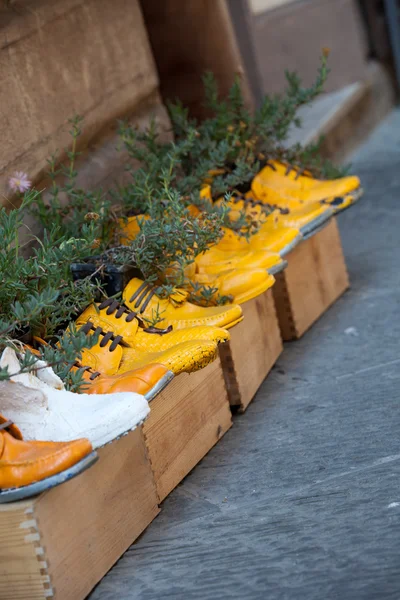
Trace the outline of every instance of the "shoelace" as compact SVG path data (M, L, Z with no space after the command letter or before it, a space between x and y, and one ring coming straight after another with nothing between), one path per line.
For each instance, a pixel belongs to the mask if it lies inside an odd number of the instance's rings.
M238 195L233 197L232 196L233 203L237 203L241 201L246 205L251 205L252 207L256 206L260 206L268 209L272 212L274 210L278 210L282 215L289 214L289 209L281 207L279 205L267 203L253 198Z
M14 425L13 421L9 420L6 421L0 424L0 430L5 430L9 429L12 425Z
M140 313L143 314L153 296L156 294L156 288L154 288L149 284L147 282L143 282L133 294L129 301L132 302L136 299L135 308L138 308ZM142 306L139 305L143 302Z
M83 371L86 371L91 372L89 379L92 381L102 374L98 371L93 371L92 373L92 368L88 366L80 366L77 362L77 364L76 366Z
M127 323L131 322L135 319L137 319L140 325L146 333L151 333L161 335L163 335L172 331L172 325L164 329L162 329L155 327L147 327L142 319L137 312L129 310L128 308L122 305L117 301L111 298L103 301L99 306L100 310L107 308L106 313L109 316L113 314L118 319L126 315L125 320ZM146 302L140 311L142 314L154 294L156 290L154 289ZM139 289L143 287L147 283L144 283Z
M294 170L296 174L295 179L296 180L301 176L312 178L312 174L306 169L291 165L287 165L286 171L285 172L285 176L288 176ZM269 165L272 167L276 170L276 169L273 165Z
M94 335L101 335L103 336L99 344L100 347L105 347L111 341L110 347L109 348L110 352L114 351L118 345L126 345L123 341L123 337L120 335L115 336L113 332L105 332L100 326L96 327L91 321L89 321L79 329L84 333L88 334L93 331Z

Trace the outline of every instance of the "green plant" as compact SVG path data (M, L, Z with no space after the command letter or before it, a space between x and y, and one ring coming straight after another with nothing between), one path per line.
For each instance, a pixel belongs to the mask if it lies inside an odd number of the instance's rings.
M47 346L40 352L46 360L51 356L52 364L71 366L73 350L75 361L79 351L92 341L71 331L59 336L73 318L92 302L98 292L98 288L89 277L74 283L68 266L72 261L79 260L88 253L88 242L82 239L59 237L57 227L52 227L51 231L45 231L42 240L30 235L23 221L25 209L37 198L37 192L31 191L26 193L19 208L7 212L4 207L0 209L0 236L2 240L0 251L0 278L2 282L0 289L0 351L6 346L21 340L30 344L35 336L53 343L53 347ZM27 243L34 241L30 256L25 257L19 239L22 230L27 234ZM29 356L23 364L24 370L29 370L31 365ZM80 378L74 373L72 385L78 385ZM2 371L1 378L5 378L6 374Z
M222 226L227 227L247 236L256 231L255 224L250 222L247 214L242 210L235 221L231 219L228 202L216 205L200 195L200 191L210 170L224 164L229 141L225 140L217 144L211 139L207 157L204 153L197 153L199 134L195 127L191 127L189 121L184 135L176 142L165 144L159 142L155 124L151 123L147 130L141 131L121 123L119 131L123 142L131 157L142 164L143 168L136 170L130 169L132 179L130 183L112 192L114 202L122 208L121 213L126 216L148 214L159 197L160 182L168 181L167 188L180 195L180 201L186 206L195 206L209 218L214 221L219 220ZM247 178L250 172L247 164L243 165L239 164L237 169L243 168L239 177ZM189 168L194 152L196 156L196 163ZM224 197L228 201L231 195L228 191ZM166 187L164 182L161 191ZM215 237L214 242L219 241Z
M174 131L178 141L187 137L189 131L195 129L197 133L196 142L183 163L186 172L197 178L206 178L209 171L214 169L214 175L210 181L213 199L235 190L247 191L250 180L265 162L271 159L277 159L297 166L301 169L310 168L315 176L323 176L327 174L338 176L343 173L318 155L319 147L315 144L304 147L297 145L288 148L283 144L287 138L291 127L302 125L297 113L300 107L310 103L321 93L329 71L327 64L328 51L324 51L314 83L308 88L303 88L298 74L286 72L288 86L284 94L266 95L259 109L252 113L247 109L241 92L240 81L237 77L226 99L220 99L216 78L209 72L204 77L206 104L213 116L205 120L200 124L189 117L188 111L181 103L169 104L169 109Z
M168 286L178 286L183 284L186 278L185 270L192 264L197 256L207 250L209 246L219 240L222 234L222 221L216 213L209 215L197 217L192 216L188 209L182 201L179 192L170 186L171 170L164 170L161 175L152 182L152 193L148 197L145 210L146 216L137 217L140 231L134 240L128 246L120 246L110 251L113 261L117 264L132 264L138 267L146 281L153 283L161 280L164 284L162 288L163 292L168 293Z

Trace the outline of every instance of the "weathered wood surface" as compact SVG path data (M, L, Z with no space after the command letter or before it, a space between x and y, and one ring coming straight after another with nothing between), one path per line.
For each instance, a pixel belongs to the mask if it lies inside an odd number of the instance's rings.
M245 77L242 61L233 29L227 5L225 0L162 0L142 0L142 8L160 79L160 88L163 98L173 100L178 98L189 108L192 115L201 118L208 114L203 104L204 96L201 78L205 71L212 71L215 75L220 87L221 94L226 94L233 82L236 74L241 74L243 91L248 104L252 105L252 98Z
M242 305L244 320L230 330L231 340L220 347L220 354L230 402L231 406L236 406L242 412L246 409L262 383L283 350L283 346L271 288L263 294Z
M219 358L203 369L191 374L184 373L176 377L151 403L151 413L144 425L146 443L160 501L166 497L221 438L232 425L230 408L221 365Z
M336 219L332 219L327 226L313 236L302 242L287 256L288 266L284 271L276 276L276 283L273 288L275 304L283 340L290 340L300 338L305 332L345 291L349 286L349 280Z
M0 599L6 600L44 600L49 597L58 600L83 600L95 585L150 523L159 512L155 484L144 441L142 427L99 450L99 460L93 467L74 479L31 500L0 506Z
M146 104L160 104L157 95L158 79L138 0L52 0L18 1L2 4L0 12L0 103L1 109L0 122L1 142L0 155L0 193L6 197L8 177L17 170L24 170L35 183L41 180L49 154L70 145L68 119L78 113L85 118L79 145L83 148L96 145L103 135L110 137L110 127L118 117L130 116Z

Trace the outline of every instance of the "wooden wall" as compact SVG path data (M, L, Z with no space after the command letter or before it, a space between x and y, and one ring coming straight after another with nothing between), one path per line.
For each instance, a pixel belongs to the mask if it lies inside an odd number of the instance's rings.
M203 105L203 89L201 78L205 71L213 71L218 81L221 94L226 94L233 82L236 74L241 74L243 92L249 105L253 105L253 98L248 85L245 71L232 24L226 0L141 0L142 8L160 79L160 88L163 98L174 100L179 97L189 109L192 115L201 118L207 114Z
M115 155L117 142L115 132L117 118L128 117L144 125L155 112L163 128L168 129L168 120L158 94L158 78L138 0L15 0L5 2L0 0L0 190L3 204L9 193L7 183L11 173L20 170L25 171L35 183L40 184L49 154L70 144L68 120L76 113L84 117L83 132L79 145L85 150L81 178L90 184L106 181L117 176L125 157Z

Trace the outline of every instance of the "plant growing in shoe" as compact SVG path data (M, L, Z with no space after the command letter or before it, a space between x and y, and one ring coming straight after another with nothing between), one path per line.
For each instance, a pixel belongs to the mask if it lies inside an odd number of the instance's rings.
M165 173L158 189L153 190L153 196L147 207L147 212L146 216L137 217L138 232L128 245L115 248L111 257L116 263L125 264L135 264L141 272L144 280L148 283L158 286L157 293L160 297L169 297L175 295L177 287L187 287L196 257L205 252L220 239L222 232L222 220L215 212L197 217L192 216L189 210L182 202L178 191L170 187L168 183L168 174ZM204 292L203 300L206 299L208 291L206 287L198 286L198 293ZM158 321L152 319L151 324L156 325Z
M229 215L230 210L227 202L216 206L199 193L204 184L204 178L212 166L219 164L226 154L227 148L226 140L217 146L213 141L209 142L216 147L209 149L210 156L197 155L198 160L194 168L187 169L191 155L197 147L199 132L188 124L186 135L181 137L178 141L165 144L159 142L156 128L153 122L148 129L143 131L123 124L120 127L120 134L125 147L132 158L142 163L143 168L135 171L131 170L132 181L128 184L119 188L112 194L115 203L122 206L122 212L125 217L136 215L146 214L153 202L154 193L157 189L157 182L168 172L169 186L180 194L182 202L189 207L195 207L212 219L219 219L221 224L245 235L255 231L254 225L243 210L233 222ZM226 200L230 200L230 193L226 193ZM249 171L246 166L246 176Z
M0 252L0 277L3 284L0 288L0 350L13 342L32 343L35 335L47 341L60 342L51 357L49 355L52 351L48 348L43 351L43 359L48 359L62 371L66 364L73 362L72 354L78 355L81 349L92 343L91 339L81 336L69 338L67 334L59 340L56 335L64 329L71 319L93 301L98 292L97 286L89 279L73 283L69 268L69 262L83 256L88 250L86 240L58 238L55 227L49 232L45 232L42 241L33 236L27 240L35 242L29 257L24 257L19 241L20 231L24 228L23 219L24 209L35 199L37 192L31 191L25 195L19 208L7 212L4 207L0 209L0 234L2 241ZM33 364L28 352L23 370L29 371ZM79 377L70 384L79 385ZM8 376L3 372L1 378Z
M88 243L83 239L59 237L57 229L53 227L50 231L45 231L42 240L30 235L29 241L34 242L31 249L31 255L27 258L23 256L19 241L19 234L24 227L23 218L25 208L35 196L35 192L30 192L19 208L7 212L4 207L0 209L0 234L2 241L0 252L0 276L3 284L0 289L0 313L5 320L14 320L19 322L29 314L29 320L25 319L25 324L33 334L46 339L52 335L82 307L87 305L93 298L98 288L89 279L74 283L69 270L69 263L88 253Z
M267 161L274 159L289 163L299 167L314 169L314 175L334 174L341 175L339 171L333 171L329 162L323 162L318 153L318 145L314 144L304 148L299 145L287 148L283 145L292 126L300 126L301 122L297 114L300 107L311 102L321 93L329 71L327 65L328 51L324 51L315 81L309 88L302 88L300 79L296 73L286 73L288 86L284 94L271 96L266 95L259 109L253 115L246 107L241 91L239 77L234 83L226 99L220 99L215 77L210 72L204 76L206 104L214 115L200 124L189 118L188 111L181 104L169 105L170 115L178 141L187 136L187 132L195 127L198 133L195 144L184 166L186 170L192 172L204 167L208 160L209 170L214 170L214 174L210 181L214 200L228 191L246 192L251 179Z

